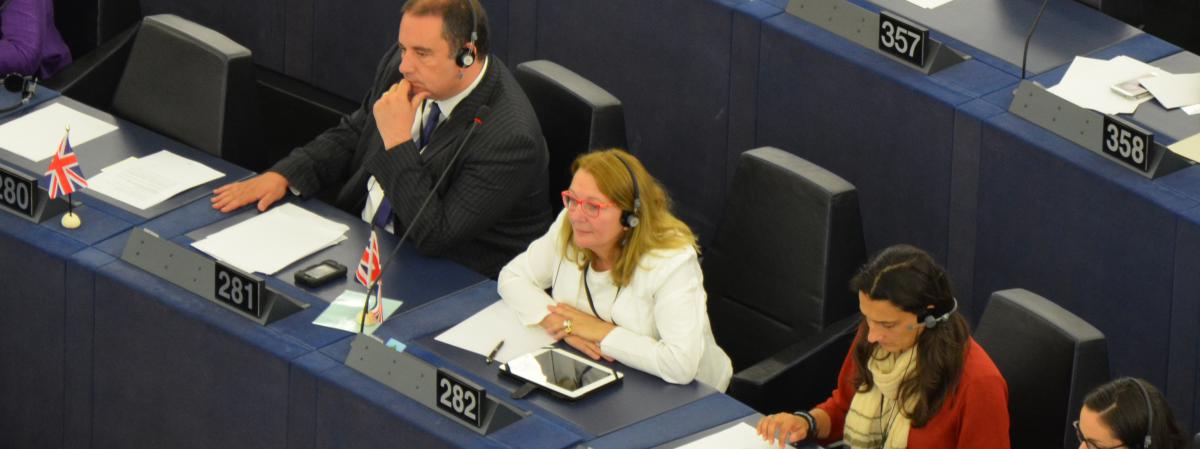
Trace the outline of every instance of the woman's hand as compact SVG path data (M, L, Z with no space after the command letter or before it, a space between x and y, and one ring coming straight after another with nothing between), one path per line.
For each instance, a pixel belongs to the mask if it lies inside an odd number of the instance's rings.
M793 443L806 439L810 431L808 421L801 417L788 413L778 413L761 418L757 426L757 432L764 440L773 444L777 442L781 449L788 443Z
M566 336L563 340L570 345L594 360L598 360L602 358L612 363L612 358L603 354L598 343L585 340L579 337L571 336Z
M616 327L612 324L565 304L559 303L547 307L550 313L546 318L558 322L558 326L553 329L547 328L557 340L569 336L575 336L594 343L599 343ZM543 324L548 320L544 319Z

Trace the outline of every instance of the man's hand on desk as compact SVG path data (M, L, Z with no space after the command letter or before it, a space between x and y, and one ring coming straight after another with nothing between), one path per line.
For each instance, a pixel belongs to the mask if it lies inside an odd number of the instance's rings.
M269 171L250 179L225 185L214 190L211 201L214 209L227 213L246 205L257 201L257 207L259 211L265 211L275 202L283 198L287 191L288 183L286 179L278 173Z

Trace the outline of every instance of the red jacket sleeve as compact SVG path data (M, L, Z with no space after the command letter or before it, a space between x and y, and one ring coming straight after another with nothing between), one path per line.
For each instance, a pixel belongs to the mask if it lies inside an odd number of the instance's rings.
M856 391L854 383L856 371L852 357L855 345L852 344L839 373L837 386L830 398L815 407L824 411L829 415L831 422L831 428L828 437L820 440L821 444L828 444L841 440L843 434L845 418Z

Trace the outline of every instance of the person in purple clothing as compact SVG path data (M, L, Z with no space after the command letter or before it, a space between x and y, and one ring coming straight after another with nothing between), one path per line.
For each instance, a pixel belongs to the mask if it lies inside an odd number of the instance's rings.
M68 48L54 25L52 0L0 0L0 76L11 73L36 76L42 79L49 78L71 63L72 59Z

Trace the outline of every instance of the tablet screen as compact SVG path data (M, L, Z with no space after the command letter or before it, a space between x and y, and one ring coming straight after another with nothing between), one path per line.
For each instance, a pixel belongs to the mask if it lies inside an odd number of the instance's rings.
M547 388L570 397L577 397L602 385L617 380L619 375L608 368L561 350L547 349L518 357L510 361L503 368L510 374L530 382Z

